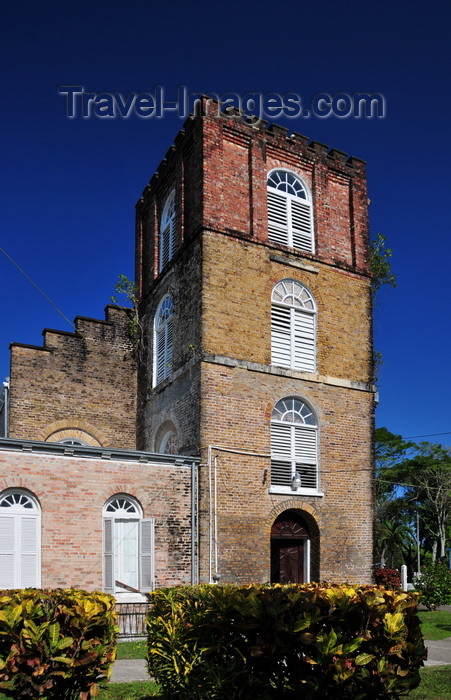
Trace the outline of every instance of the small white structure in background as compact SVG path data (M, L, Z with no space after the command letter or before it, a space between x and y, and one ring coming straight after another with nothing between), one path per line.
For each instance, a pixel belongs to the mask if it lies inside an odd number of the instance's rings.
M401 569L401 587L403 591L407 591L408 589L407 574L407 566L402 564Z

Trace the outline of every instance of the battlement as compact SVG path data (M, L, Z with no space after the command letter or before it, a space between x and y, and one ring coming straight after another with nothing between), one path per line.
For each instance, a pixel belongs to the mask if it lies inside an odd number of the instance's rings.
M137 204L136 248L136 280L141 294L146 294L161 271L160 231L164 207L170 195L174 194L174 214L170 257L176 259L189 241L204 230L246 239L260 245L288 249L268 233L268 203L267 180L269 172L279 169L292 172L305 183L312 206L314 225L314 244L311 251L290 247L290 253L369 276L369 236L367 210L366 165L363 160L297 133L290 133L286 127L261 121L253 122L235 110L220 111L217 103L205 97L197 114L189 117L143 192Z
M9 436L15 438L59 440L55 435L80 437L91 444L114 445L127 449L135 448L136 364L134 343L130 335L130 309L109 305L105 308L105 320L76 316L74 332L47 328L43 330L44 344L37 346L13 342L11 346L11 393L10 397Z
M256 122L235 108L226 108L223 112L217 102L205 95L202 99L202 106L197 110L197 114L191 115L186 121L183 128L178 134L146 187L143 192L144 197L149 187L154 188L159 178L163 178L168 169L172 167L177 157L178 150L193 136L198 136L197 123L200 121L204 123L208 121L220 123L222 128L234 131L236 135L240 135L247 141L258 139L280 147L290 152L301 153L306 157L310 154L314 157L324 157L334 162L344 164L350 169L354 169L360 172L365 170L366 161L339 150L300 134L278 124L260 120Z

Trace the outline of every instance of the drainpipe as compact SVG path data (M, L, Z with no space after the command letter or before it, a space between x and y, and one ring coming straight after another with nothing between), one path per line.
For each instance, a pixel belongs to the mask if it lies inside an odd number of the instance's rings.
M218 564L217 532L217 455L214 458L214 569L213 580L217 582L219 581Z
M8 429L9 407L9 390L10 386L8 377L3 383L4 397L4 438L8 437Z
M193 460L191 464L191 584L195 586L196 580L196 512L195 508L196 500L196 464Z
M210 444L208 447L208 468L209 490L209 579L208 577L209 583L212 583L212 521L213 517L212 510L212 469L211 462L212 448Z

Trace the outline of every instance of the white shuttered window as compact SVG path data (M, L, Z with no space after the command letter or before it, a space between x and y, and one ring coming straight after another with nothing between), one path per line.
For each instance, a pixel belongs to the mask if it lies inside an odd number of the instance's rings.
M155 317L154 326L154 360L153 385L155 386L165 379L170 375L172 368L173 330L173 305L172 298L167 294L159 304Z
M109 499L104 509L103 525L104 533L103 548L104 568L104 591L114 594L120 592L148 592L154 588L154 519L143 519L140 507L134 499L119 494Z
M166 201L161 219L160 229L159 252L159 271L161 272L166 264L172 259L174 248L174 228L176 211L175 206L175 191L173 191Z
M295 280L285 279L280 282L274 287L272 295L271 322L271 338L272 364L310 372L316 372L316 303L310 291L303 285Z
M273 410L271 418L271 491L276 492L287 492L293 488L293 477L299 477L296 489L298 493L318 493L318 455L317 432L317 419L311 408L299 398L293 397L288 397L279 401Z
M41 523L40 510L38 503L31 495L19 490L10 490L0 494L0 589L13 588L40 587L40 527Z
M270 172L267 179L268 207L268 235L270 240L308 252L314 253L313 210L311 196L309 189L298 175L288 170L278 169Z

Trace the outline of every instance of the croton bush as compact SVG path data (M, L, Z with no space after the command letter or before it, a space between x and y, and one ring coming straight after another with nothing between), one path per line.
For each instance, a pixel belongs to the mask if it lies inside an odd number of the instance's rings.
M111 676L112 666L115 658L118 629L114 597L103 593L90 593L79 590L52 590L26 589L0 591L0 692L11 698L41 698L50 700L86 700L99 694L99 682Z
M375 571L375 580L378 585L382 585L389 588L396 589L401 588L401 577L399 572L397 569L383 568L376 568Z
M148 664L151 675L158 681L166 697L198 699L254 698L260 700L276 698L304 698L308 699L341 698L361 699L398 697L419 684L419 671L426 654L417 613L417 594L375 586L327 585L306 584L302 585L268 585L232 586L206 585L160 589L148 594L152 605L147 617L148 639Z

